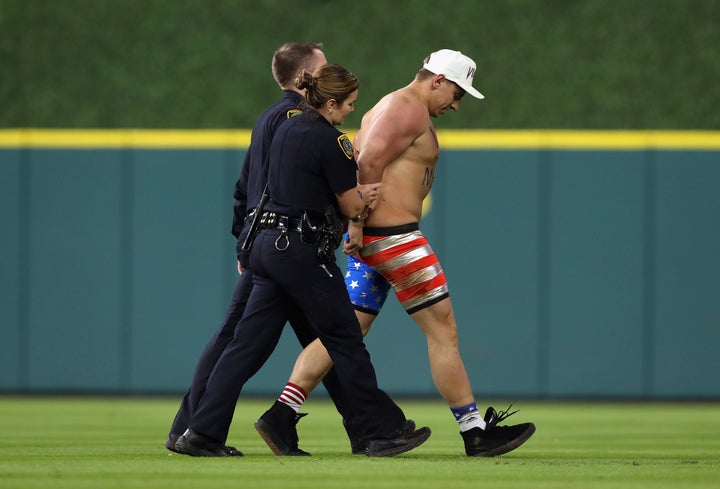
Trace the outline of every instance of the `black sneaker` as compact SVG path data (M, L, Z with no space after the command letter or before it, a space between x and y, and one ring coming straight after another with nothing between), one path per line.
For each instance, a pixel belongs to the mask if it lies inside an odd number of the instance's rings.
M292 408L281 402L275 401L272 407L263 414L254 424L257 431L276 456L310 456L310 453L298 448L299 439L297 433L296 426L299 420L307 414L305 413L296 413Z
M207 437L188 429L184 434L178 437L175 446L175 452L192 456L201 457L238 457L243 456L242 452L233 447L228 446L214 441Z
M486 411L484 419L486 423L486 430L477 427L461 433L465 446L467 456L492 457L501 455L516 449L531 437L535 431L535 426L532 422L509 426L498 426L496 424L518 411L508 412L511 406L505 411L498 412L490 406Z
M170 433L168 436L164 445L166 449L178 453L176 449L175 450L175 445L180 435L174 433Z
M431 434L430 428L425 427L415 430L415 423L411 420L406 420L393 436L392 438L386 439L375 439L367 441L366 455L370 457L392 457L409 451L419 446L427 440Z

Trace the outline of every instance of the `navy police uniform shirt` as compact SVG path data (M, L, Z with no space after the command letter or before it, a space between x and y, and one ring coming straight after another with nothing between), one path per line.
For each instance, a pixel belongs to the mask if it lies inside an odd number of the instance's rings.
M266 159L271 142L278 127L289 118L300 113L299 107L304 100L302 95L292 90L285 90L283 98L279 101L267 108L254 124L251 135L251 142L245 156L241 175L236 183L234 194L235 202L232 229L232 234L237 238L241 233L247 213L255 207L259 201L267 180L267 174Z
M355 187L357 183L357 165L354 158L352 145L348 137L337 129L315 111L308 109L303 113L289 120L278 128L270 148L268 166L268 184L270 199L265 209L299 218L306 211L323 214L329 205L333 205L340 216L336 195Z

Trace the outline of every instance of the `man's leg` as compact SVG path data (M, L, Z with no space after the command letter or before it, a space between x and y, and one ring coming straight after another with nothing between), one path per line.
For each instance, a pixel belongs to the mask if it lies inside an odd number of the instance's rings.
M492 457L506 453L518 447L531 437L535 430L534 424L526 423L510 426L496 425L512 413L503 412L499 414L491 407L487 409L484 418L480 415L459 350L457 328L450 299L446 298L410 315L426 336L431 373L436 387L448 404L458 423L468 456Z
M431 371L434 382L440 393L448 403L462 430L478 427L485 428L485 422L480 415L471 390L470 383L459 352L456 324L449 296L446 278L441 266L429 243L419 230L417 223L411 223L390 228L375 228L365 229L364 246L361 251L362 261L376 271L380 270L385 280L391 284L398 299L406 310L421 328L426 337Z
M411 314L411 318L416 322L425 335L428 347L429 361L432 377L437 389L451 408L466 405L475 401L469 379L459 351L457 328L450 299L446 298L439 302Z
M304 348L297 358L288 381L303 388L308 394L314 390L317 386L333 368L333 363L325 347L319 339L316 339ZM366 335L369 331L376 316L371 314L356 311L356 315L360 323L362 334Z

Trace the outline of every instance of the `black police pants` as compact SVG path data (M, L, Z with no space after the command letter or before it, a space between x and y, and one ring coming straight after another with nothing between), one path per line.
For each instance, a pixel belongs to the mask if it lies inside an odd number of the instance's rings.
M239 278L232 296L231 302L222 325L215 333L202 352L196 366L190 387L182 399L170 430L171 434L181 435L187 429L201 399L205 392L208 380L224 350L234 337L235 330L244 313L253 285L252 274L251 270L245 270ZM288 319L300 344L304 347L318 337L299 308L291 308L288 312L288 318L278 315L276 321L281 321L280 329ZM342 388L333 368L323 380L323 384L334 402L339 413L345 418L349 417L345 404Z
M235 336L223 353L209 378L206 391L189 426L197 432L222 442L226 439L237 399L245 382L263 365L275 347L282 331L280 318L296 305L300 307L322 341L334 362L336 373L345 395L346 407L357 435L369 439L390 438L405 420L403 412L377 385L375 372L364 344L362 334L346 290L342 272L333 262L322 269L317 259L315 246L302 244L298 233L290 232L287 237L289 246L282 251L284 238L279 238L279 230L262 230L256 240L251 255L251 263L254 273L254 282L244 315L235 332Z

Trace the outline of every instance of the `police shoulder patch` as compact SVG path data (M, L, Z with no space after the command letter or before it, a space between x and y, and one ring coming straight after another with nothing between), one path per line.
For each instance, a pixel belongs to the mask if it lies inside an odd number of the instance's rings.
M300 109L292 109L287 111L286 116L288 119L293 117L302 113L302 110Z
M352 159L354 154L353 146L352 143L346 134L342 134L336 138L341 148L348 159Z

